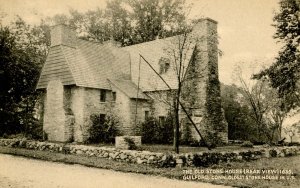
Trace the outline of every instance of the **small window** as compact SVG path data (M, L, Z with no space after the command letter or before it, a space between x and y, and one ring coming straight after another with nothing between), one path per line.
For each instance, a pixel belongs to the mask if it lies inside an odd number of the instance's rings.
M166 58L161 58L159 61L160 71L159 69L160 74L166 73L169 69L170 67L170 60Z
M112 101L115 102L116 100L116 92L112 92Z
M162 125L165 121L165 116L159 116L159 124Z
M106 91L104 90L100 90L100 102L105 102L106 100Z
M145 119L146 121L149 117L149 111L145 111Z
M105 116L107 115L104 114L100 114L99 119L100 126L101 125L103 125L105 121Z

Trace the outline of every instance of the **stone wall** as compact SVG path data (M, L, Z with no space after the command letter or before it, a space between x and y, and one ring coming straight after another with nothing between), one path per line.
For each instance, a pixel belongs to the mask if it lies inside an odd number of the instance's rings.
M70 142L74 141L74 129L75 119L71 104L72 104L72 86L64 86L64 96L63 101L65 117L64 130L65 140L66 142Z
M138 134L138 129L136 125L137 123L137 125L144 121L145 119L145 111L149 111L150 113L150 105L148 101L143 99L137 99L139 100L129 98L127 95L118 89L117 88L113 88L114 91L116 91L116 101L113 107L113 113L115 113L119 119L121 124L119 128L121 135L128 135L132 136ZM136 111L136 107L137 105L137 109ZM136 113L137 110L137 115Z
M51 141L70 142L74 141L77 142L85 142L89 136L89 128L92 126L91 115L97 115L101 114L110 115L115 115L119 120L119 129L121 135L136 135L137 131L135 124L135 119L137 123L144 121L145 117L145 110L149 111L149 103L145 100L140 100L130 99L127 95L120 91L117 92L116 101L112 101L112 90L106 90L106 102L100 102L100 89L87 88L74 86L64 86L58 81L50 81L48 87L45 102L45 107L44 130L48 135L48 139ZM136 101L138 105L137 118L135 118L136 109Z
M108 114L110 111L111 113L111 97L108 92L107 94L106 92L106 101L104 102L100 102L100 89L84 88L84 95L83 118L83 123L82 125L83 129L82 133L83 139L83 141L86 141L88 139L89 135L88 131L92 124L91 117L91 115Z
M117 116L118 117L121 124L120 125L118 128L120 132L121 135L129 135L129 134L131 131L131 125L130 106L130 101L129 97L119 90L113 89L117 91L116 94L116 101L114 105L113 111Z
M66 144L60 143L42 142L26 140L8 139L0 139L0 146L7 147L24 148L28 149L63 153L66 154L78 155L90 157L92 156L117 161L147 165L152 165L160 167L173 167L178 166L180 167L185 166L189 167L198 166L209 166L223 162L229 162L236 161L240 162L245 161L256 160L261 158L284 157L300 155L300 146L282 147L263 147L248 149L242 149L237 151L219 152L213 152L215 151L207 152L188 153L178 154L170 154L146 151L126 150L122 150L111 147L101 147L81 145Z
M49 141L59 141L64 142L66 141L65 132L66 131L64 126L65 124L65 118L64 101L63 103L64 97L64 88L62 84L59 80L53 80L48 83L47 89L47 93L45 101L45 107L44 122L43 129L46 134Z
M151 115L155 117L163 116L167 116L171 108L171 106L173 106L171 97L168 97L169 94L170 96L170 91L164 90L162 91L156 91L146 92L146 94L150 96L153 100L151 101L150 112L151 110Z
M131 135L131 136L139 134L139 127L138 127L141 123L145 121L145 111L149 111L150 113L150 106L147 100L137 99L139 100L134 99L130 99L130 131L125 135ZM137 106L137 111L136 109Z
M84 127L83 126L84 108L84 88L82 87L73 87L71 90L71 109L74 115L75 120L74 124L73 133L73 137L75 142L83 142L83 131Z

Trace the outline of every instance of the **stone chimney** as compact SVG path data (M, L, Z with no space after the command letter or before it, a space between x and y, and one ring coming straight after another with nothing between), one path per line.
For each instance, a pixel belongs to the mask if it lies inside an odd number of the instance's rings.
M66 46L75 48L76 46L76 31L68 26L63 24L59 24L51 27L51 47L54 46L60 45L64 45Z
M211 142L208 135L217 133L218 137L214 141L226 143L228 142L228 126L223 113L221 105L220 85L218 73L218 45L217 26L217 22L209 18L204 18L199 20L194 26L192 32L193 38L197 39L195 56L194 58L195 74L199 74L199 76L195 76L194 80L195 82L195 87L191 95L195 95L191 98L193 99L194 109L195 109L193 113L201 119L198 129L202 130L202 134L207 138L206 142Z

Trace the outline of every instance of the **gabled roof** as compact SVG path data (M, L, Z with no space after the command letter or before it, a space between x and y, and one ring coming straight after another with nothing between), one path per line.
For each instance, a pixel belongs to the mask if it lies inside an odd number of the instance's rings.
M109 80L113 86L114 86L121 91L130 98L137 99L135 98L142 99L149 99L149 97L143 93L141 89L138 90L137 84L136 86L131 80L127 80L121 79L123 80Z
M54 46L50 51L48 55L47 60L45 64L41 73L37 88L43 88L47 87L48 81L52 80L53 79L60 79L63 84L66 85L71 85L76 83L67 61L64 55L63 50L61 46Z
M110 89L110 84L107 80L118 80L113 82L118 87L132 98L136 97L136 90L133 89L138 83L138 78L140 74L140 87L142 91L168 90L168 88L165 84L155 73L145 61L140 58L140 53L158 73L160 68L159 60L162 58L170 58L171 62L169 71L161 75L170 86L173 89L177 89L177 80L174 65L172 57L168 57L166 50L174 47L174 41L178 40L178 36L161 39L125 47L118 47L110 43L103 44L82 40L75 37L75 46L59 45L51 47L49 53L38 82L37 89L46 88L48 83L51 79L60 79L64 85L75 85L84 87L104 89ZM186 67L192 55L193 49L192 45L189 51L186 52L187 57L183 63ZM140 67L139 69L139 64L141 61ZM133 91L129 91L131 88Z
M100 44L79 39L76 39L76 48L60 45L51 47L37 86L37 89L46 88L49 80L54 78L56 79L60 79L64 85L70 85L74 84L80 86L94 88L109 89L109 84L107 81L108 78L115 79L130 79L130 59L129 54L121 49L109 44ZM59 58L56 57L58 52Z
M143 59L139 59L141 54L155 70L159 73L160 68L160 64L159 62L161 58L169 58L171 63L169 71L161 75L168 84L172 89L177 89L177 85L178 81L176 77L176 73L174 65L174 58L170 56L169 51L173 49L177 50L175 45L178 41L180 36L176 36L163 39L159 39L152 41L125 47L121 49L127 51L130 55L131 65L131 69L132 81L137 85L139 75L140 73L140 88L144 91L167 90L168 88L166 85L157 75ZM192 43L186 53L186 59L182 62L186 68L189 62L192 55L194 49L195 43ZM140 60L141 61L140 68L139 66Z

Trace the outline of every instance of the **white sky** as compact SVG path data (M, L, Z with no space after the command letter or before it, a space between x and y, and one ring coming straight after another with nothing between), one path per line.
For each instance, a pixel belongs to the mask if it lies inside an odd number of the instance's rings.
M276 55L280 47L272 37L275 32L275 28L271 26L275 10L278 10L278 0L188 0L188 2L192 2L193 6L190 15L191 17L200 16L210 17L218 22L218 30L220 38L219 45L220 49L224 52L224 56L219 59L219 67L220 81L227 84L233 83L232 78L232 73L235 64L241 61L246 61L242 65L244 74L249 76L253 71L252 67L258 65L253 63L253 60L257 60L262 61L264 65L268 65L272 62L272 58ZM70 8L83 12L90 9L105 8L105 0L0 0L0 16L4 12L6 16L2 21L6 23L13 18L14 15L18 14L26 21L33 24L38 23L40 19L48 16L52 16L58 13L67 13Z

